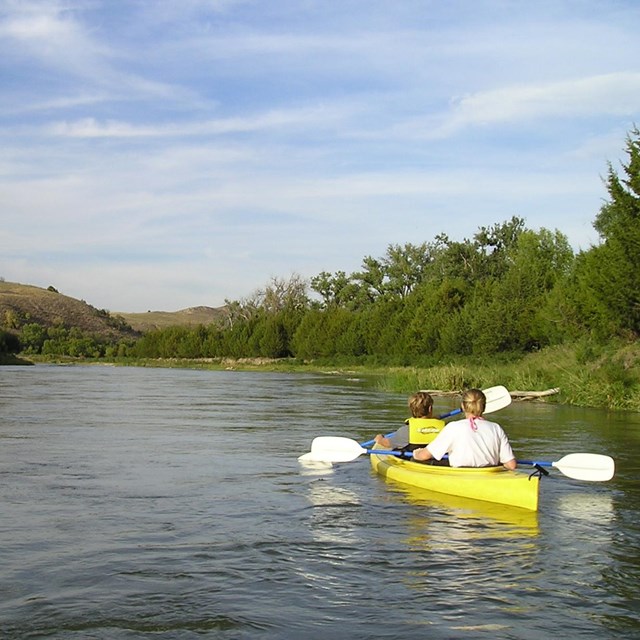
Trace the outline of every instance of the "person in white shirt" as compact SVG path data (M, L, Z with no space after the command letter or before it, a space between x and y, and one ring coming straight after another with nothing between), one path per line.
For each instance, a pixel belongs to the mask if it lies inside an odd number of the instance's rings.
M479 467L504 465L508 470L514 470L517 465L511 446L505 433L499 424L487 420L482 417L486 404L486 397L480 389L468 389L463 393L461 406L465 414L464 419L448 423L430 444L425 447L413 450L413 458L418 461L441 460L447 453L451 467Z

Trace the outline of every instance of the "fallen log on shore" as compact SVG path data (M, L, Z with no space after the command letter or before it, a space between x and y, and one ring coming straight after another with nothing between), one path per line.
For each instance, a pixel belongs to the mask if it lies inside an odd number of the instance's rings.
M529 401L553 395L560 392L560 388L553 388L542 391L508 391L513 400L518 401ZM461 396L460 392L454 391L432 390L422 390L433 396L446 397L450 397Z
M513 399L519 401L523 401L532 400L556 394L560 392L560 388L553 388L542 391L509 391L510 394Z

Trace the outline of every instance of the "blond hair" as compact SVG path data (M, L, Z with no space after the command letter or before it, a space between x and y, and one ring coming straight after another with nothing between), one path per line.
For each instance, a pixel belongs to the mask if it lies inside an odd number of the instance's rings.
M479 417L484 413L486 406L486 395L479 389L472 388L465 391L462 396L462 408L466 414L468 414Z
M408 398L408 404L413 418L430 417L432 412L433 400L430 394L423 391L419 391Z

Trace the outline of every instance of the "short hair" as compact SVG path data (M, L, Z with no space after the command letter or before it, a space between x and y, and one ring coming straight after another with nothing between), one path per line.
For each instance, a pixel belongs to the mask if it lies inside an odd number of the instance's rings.
M462 395L462 407L464 412L476 416L482 416L486 407L486 397L482 390L473 388L464 391Z
M433 404L433 399L430 394L424 391L420 391L410 396L408 401L408 405L411 411L412 417L416 418L419 417L430 417Z

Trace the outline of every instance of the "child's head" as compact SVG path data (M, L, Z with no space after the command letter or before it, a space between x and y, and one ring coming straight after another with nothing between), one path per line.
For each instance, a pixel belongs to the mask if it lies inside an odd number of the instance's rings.
M413 418L431 417L433 403L433 399L429 393L423 391L419 391L411 396L408 401L408 405L410 409Z
M465 413L480 417L484 413L486 405L486 398L484 393L479 389L471 388L473 389L467 389L462 395L462 408Z

